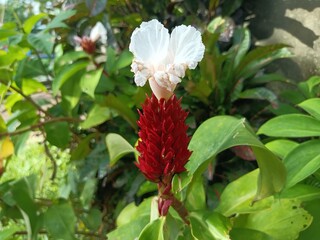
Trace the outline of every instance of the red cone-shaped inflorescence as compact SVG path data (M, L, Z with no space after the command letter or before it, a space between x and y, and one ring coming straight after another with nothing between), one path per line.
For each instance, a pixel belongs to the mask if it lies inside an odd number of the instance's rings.
M158 100L153 94L151 98L148 97L143 105L143 111L139 112L140 116L138 123L140 130L139 135L140 139L137 148L140 154L137 165L138 167L148 180L158 183L164 183L170 188L173 175L185 171L185 165L192 153L187 149L190 139L186 133L188 126L184 123L188 113L182 109L180 104L181 100L178 100L174 94L169 100L162 99Z

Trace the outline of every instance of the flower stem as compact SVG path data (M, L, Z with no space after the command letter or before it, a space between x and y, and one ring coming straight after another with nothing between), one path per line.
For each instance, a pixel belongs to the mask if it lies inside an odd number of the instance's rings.
M190 225L190 221L188 219L188 211L182 203L181 201L180 201L172 195L172 206L177 212L184 222L188 225Z

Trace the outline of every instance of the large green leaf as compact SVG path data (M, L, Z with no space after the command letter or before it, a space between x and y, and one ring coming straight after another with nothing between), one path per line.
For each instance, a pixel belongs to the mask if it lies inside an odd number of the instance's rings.
M319 229L320 223L320 215L319 200L315 200L310 202L304 203L304 208L313 216L313 220L312 223L305 231L301 232L300 237L299 235L299 240L311 240L320 236L320 227Z
M257 230L265 233L271 236L273 240L287 240L298 239L299 233L305 229L311 224L312 220L312 216L300 206L301 202L291 200L284 199L273 202L275 203L270 208L257 212L246 215L241 215L235 219L234 226L237 228L243 228Z
M203 178L202 175L201 175L192 179L192 180L187 189L185 204L186 207L189 211L202 210L206 208L206 196L203 182Z
M271 195L282 190L284 185L286 176L285 168L280 160L258 140L256 136L244 119L239 119L229 116L218 116L210 119L201 124L193 136L189 145L189 149L193 152L186 166L189 171L189 175L193 174L198 170L201 165L205 164L216 155L224 150L234 146L245 145L250 146L253 150L257 160L260 170L260 172L255 200L258 200Z
M268 89L263 87L258 87L260 88L254 88L248 89L240 93L239 98L246 99L250 99L265 100L271 103L271 105L275 107L278 105L277 100L277 96L272 91Z
M280 196L282 198L292 199L296 199L300 201L310 201L320 199L320 188L304 184L297 184L292 187L288 189L283 190Z
M307 137L320 136L320 121L312 117L306 115L300 114L288 114L273 118L268 121L262 125L258 131L258 134L264 134L268 136L277 137Z
M282 139L278 139L267 143L265 146L274 153L282 159L292 150L300 144L298 143L290 140Z
M66 202L62 202L62 203L51 205L45 213L44 219L44 223L46 228L52 237L55 239L74 240L75 238L74 233L75 235L75 231L76 217L74 211L70 203Z
M3 240L8 240L13 239L13 237L14 233L20 230L22 230L20 226L13 224L8 227L2 228L0 231L0 239Z
M106 139L105 139L108 150L109 151L110 163L111 166L115 164L118 160L127 154L136 152L135 151L135 150L121 135L114 133L109 133L106 137Z
M31 33L32 30L38 21L47 16L47 14L45 13L39 13L41 14L34 15L28 18L23 24L23 28L24 32L28 34Z
M95 90L99 82L103 69L101 68L96 70L88 72L82 76L80 85L83 92L87 93L88 95L94 99Z
M163 227L166 219L165 217L161 217L151 222L144 228L139 236L139 240L149 240L151 239L156 240L164 240L163 231Z
M287 180L286 187L290 187L301 181L315 172L320 168L320 140L311 140L301 144L295 148L285 157L283 161L285 166L287 170Z
M69 65L67 65L61 69L61 70L54 79L52 83L52 90L54 95L56 95L63 84L68 80L75 74L81 70L85 69L87 67L88 63L88 61L80 61Z
M42 53L45 53L50 56L52 53L54 45L54 40L52 35L48 33L38 33L36 34L29 34L27 38L31 46L36 49Z
M303 109L311 115L317 119L320 120L320 98L310 98L312 99L308 99L297 105Z
M316 85L317 87L320 83L320 76L313 76L308 79L308 80L301 82L298 84L299 90L301 90L305 97L310 98L317 97L318 95Z
M224 240L228 240L230 239L229 232L231 229L231 220L220 214L216 212L213 212L208 215L205 220L207 222L209 230L214 237L215 239Z
M256 183L258 179L259 171L258 169L243 176L227 185L227 186L220 196L220 202L216 210L220 213L226 216L230 216L234 214L255 212L270 207L273 201L272 197L261 200L252 205L257 189Z

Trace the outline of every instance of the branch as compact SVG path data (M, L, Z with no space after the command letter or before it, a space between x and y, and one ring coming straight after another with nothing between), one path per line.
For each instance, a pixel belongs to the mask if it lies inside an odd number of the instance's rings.
M47 116L51 116L47 111L43 109L29 96L28 96L25 94L19 89L11 85L10 84L10 88L19 94L23 97L29 102L37 109L41 112L45 114ZM8 84L6 83L2 80L0 78L0 83L1 83L5 85Z
M45 152L47 156L51 162L52 163L53 171L50 179L53 181L55 179L57 172L57 164L54 158L51 153L47 143L46 133L44 128L42 125L40 128L42 134L44 138L44 141L43 141Z
M21 134L25 132L33 130L41 127L47 124L57 122L79 122L82 120L68 117L57 117L55 118L49 119L43 122L40 122L38 123L25 128L20 129L13 132L10 132L0 133L0 138L8 136L13 136Z

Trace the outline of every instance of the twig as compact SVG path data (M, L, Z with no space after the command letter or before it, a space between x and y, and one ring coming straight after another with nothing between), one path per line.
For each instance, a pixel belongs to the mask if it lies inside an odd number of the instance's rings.
M97 68L100 68L101 67L100 64L98 64L93 58L91 59L94 64ZM102 72L103 71L102 73L107 77L109 77L109 75L107 71L103 68Z
M51 153L47 143L46 134L45 130L43 126L41 126L40 129L42 134L44 138L44 141L43 141L45 152L47 156L51 162L52 163L53 171L50 179L53 181L55 179L57 172L57 164L54 158Z
M43 113L47 116L51 116L50 113L49 113L45 110L40 107L30 96L28 96L25 94L19 89L11 85L8 87L10 88L19 94L23 97L35 107L39 111ZM8 84L4 81L0 79L0 83L7 85L5 84Z
M13 132L8 132L0 133L0 138L8 136L13 136L18 135L22 133L36 129L41 127L47 124L57 122L80 122L81 120L73 118L67 117L58 117L50 119L49 119L43 122L40 122L34 125L32 125L28 127L17 130Z

